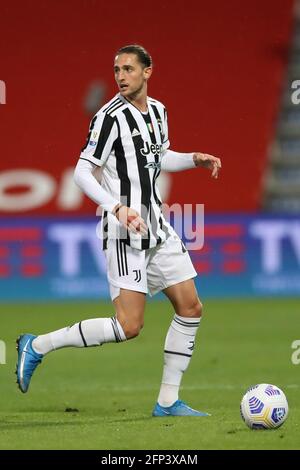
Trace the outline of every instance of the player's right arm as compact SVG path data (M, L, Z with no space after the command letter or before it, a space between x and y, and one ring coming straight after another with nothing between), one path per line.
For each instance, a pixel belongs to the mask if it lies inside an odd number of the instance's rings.
M94 175L96 168L104 165L112 151L114 143L118 137L118 128L114 119L110 116L100 112L95 116L91 122L86 144L82 151L74 173L74 181L88 197L105 210L115 215L119 221L131 231L135 233L137 231L146 232L147 228L144 221L136 211L122 204L102 187Z
M97 166L87 160L79 159L74 174L74 181L86 195L105 210L116 216L120 223L121 223L129 230L134 233L140 232L146 235L147 229L145 222L135 210L124 205L120 204L120 202L109 194L101 185L95 177L94 173L97 168Z

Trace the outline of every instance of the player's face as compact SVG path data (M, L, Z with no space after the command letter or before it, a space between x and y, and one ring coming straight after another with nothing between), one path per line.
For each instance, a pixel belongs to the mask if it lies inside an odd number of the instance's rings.
M114 69L115 79L117 83L121 95L127 98L135 98L141 94L146 88L146 84L152 72L152 67L145 67L140 63L136 54L130 54L124 53L119 55L115 57Z

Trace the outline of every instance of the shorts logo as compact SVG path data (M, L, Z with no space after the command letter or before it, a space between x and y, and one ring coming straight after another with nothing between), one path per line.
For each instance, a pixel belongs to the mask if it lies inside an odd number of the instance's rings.
M134 280L135 281L139 283L141 280L141 270L133 270L133 272L134 272L136 276Z

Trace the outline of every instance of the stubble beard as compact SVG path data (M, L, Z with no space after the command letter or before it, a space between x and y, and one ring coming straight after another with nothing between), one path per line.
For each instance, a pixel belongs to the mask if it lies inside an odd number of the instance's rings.
M137 99L143 90L144 86L144 82L143 82L140 87L128 95L127 94L127 99L134 101Z

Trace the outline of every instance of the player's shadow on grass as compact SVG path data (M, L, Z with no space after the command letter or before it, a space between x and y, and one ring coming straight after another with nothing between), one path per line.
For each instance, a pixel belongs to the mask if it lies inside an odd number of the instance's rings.
M72 426L82 425L82 421L74 421L70 422L66 421L54 422L41 421L19 422L10 422L6 421L8 422L1 422L0 425L0 431L11 430L18 430L22 429L39 427L41 428L43 427Z
M150 414L149 416L143 417L130 418L126 418L116 417L105 421L108 423L120 423L133 422L144 421L144 422L148 421L152 419L152 417Z

